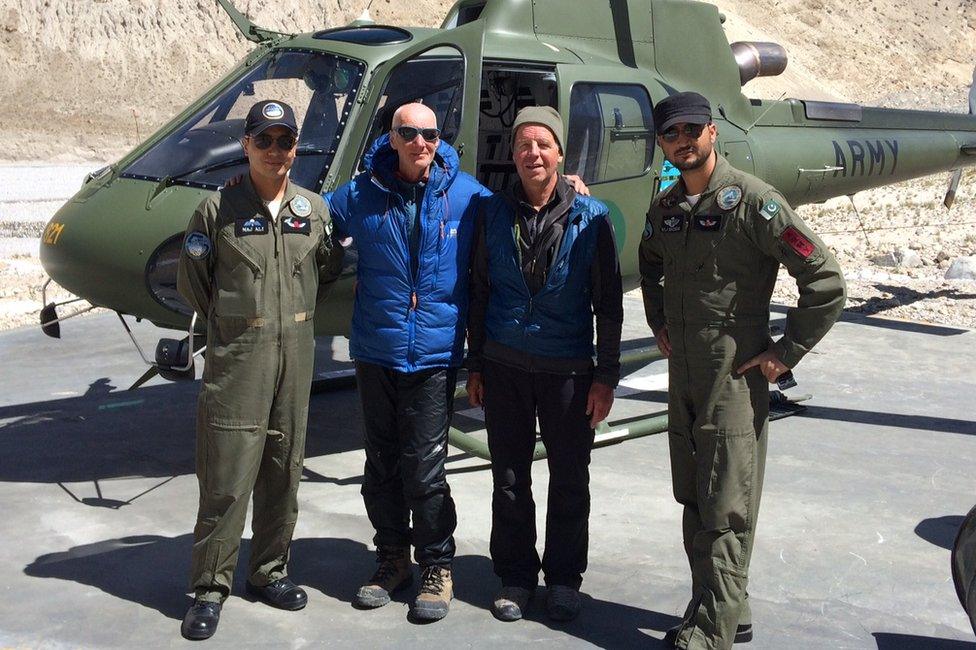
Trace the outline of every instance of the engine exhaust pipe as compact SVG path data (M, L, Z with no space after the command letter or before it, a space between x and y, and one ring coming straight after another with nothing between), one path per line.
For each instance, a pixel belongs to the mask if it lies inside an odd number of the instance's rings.
M769 42L761 42L740 41L731 44L731 48L740 73L740 84L744 86L748 82L755 78L779 75L787 68L788 59L786 51L780 44Z

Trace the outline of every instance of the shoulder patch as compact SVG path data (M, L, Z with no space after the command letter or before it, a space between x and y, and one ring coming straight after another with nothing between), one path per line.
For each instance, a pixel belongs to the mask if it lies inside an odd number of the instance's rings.
M719 208L726 211L731 210L739 204L742 198L742 189L737 185L731 185L720 189L717 193L716 197L716 201Z
M642 236L644 240L650 239L653 234L653 226L651 220L647 219L644 230Z
M198 231L194 231L187 236L184 243L184 248L187 254L191 259L198 260L202 260L208 257L212 249L212 244L209 238L203 233Z
M776 200L770 199L765 201L760 211L760 213L767 221L772 219L777 215L781 208L781 205Z
M789 226L783 232L780 239L785 243L795 252L803 258L807 259L812 255L816 248L814 244L797 229L793 226Z

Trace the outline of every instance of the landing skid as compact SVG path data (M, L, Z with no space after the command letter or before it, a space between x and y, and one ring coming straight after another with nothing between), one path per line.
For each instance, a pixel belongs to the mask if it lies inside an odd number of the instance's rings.
M601 423L597 426L593 447L598 448L614 445L626 441L667 431L668 417L665 411L645 416ZM452 426L447 434L450 445L468 454L487 461L491 460L484 429L471 432L463 432ZM353 369L322 374L312 382L311 393L316 394L355 386L355 375ZM810 394L791 399L779 391L770 391L770 420L776 420L802 412L806 407L797 403L810 399ZM620 361L622 368L636 368L664 357L656 347L638 349L622 353ZM533 461L546 458L546 450L538 436L533 455ZM464 387L459 385L456 389L454 398L458 399L467 396Z

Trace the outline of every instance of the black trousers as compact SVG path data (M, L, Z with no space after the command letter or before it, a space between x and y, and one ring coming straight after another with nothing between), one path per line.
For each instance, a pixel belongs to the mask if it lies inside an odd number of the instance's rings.
M379 365L356 362L356 374L364 421L366 461L362 489L367 514L376 532L373 541L378 546L416 547L414 556L419 565L450 565L455 552L453 534L456 527L456 510L446 478L447 434L453 409L457 369L442 368L409 373L402 373Z
M485 415L493 476L492 523L490 549L495 571L504 585L535 589L541 567L547 585L563 585L579 589L587 563L590 498L588 469L594 434L585 411L592 375L562 375L534 373L486 360L483 369ZM536 548L537 534L531 475L537 416L550 472L544 553L541 563Z

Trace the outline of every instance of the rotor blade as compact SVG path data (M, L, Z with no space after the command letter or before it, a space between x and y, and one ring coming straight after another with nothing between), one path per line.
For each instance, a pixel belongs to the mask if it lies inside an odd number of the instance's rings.
M963 170L957 169L952 174L943 203L947 210L951 209L955 199L957 190L961 179L962 171Z

